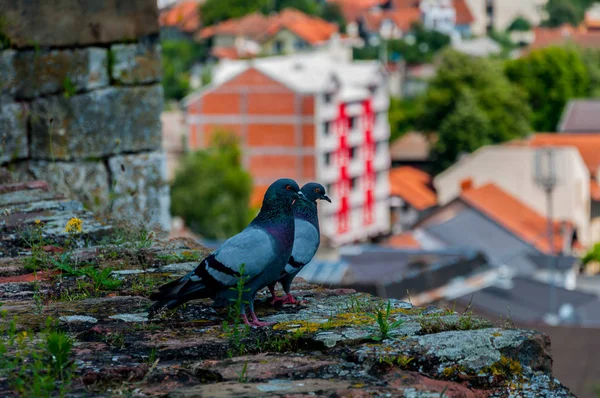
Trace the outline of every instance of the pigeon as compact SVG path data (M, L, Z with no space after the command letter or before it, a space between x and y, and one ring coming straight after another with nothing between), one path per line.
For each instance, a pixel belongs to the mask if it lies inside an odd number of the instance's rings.
M324 187L320 184L312 182L303 186L301 190L305 197L295 202L293 208L295 223L295 236L292 254L283 272L281 277L278 281L282 286L286 296L282 298L277 298L275 291L275 286L276 282L268 286L272 296L272 304L279 302L293 304L298 303L290 293L291 284L294 278L306 264L312 260L320 244L320 233L318 219L317 200L325 200L331 203L330 199L327 195Z
M181 278L161 286L158 291L149 297L156 302L149 309L149 313L153 315L162 308L173 309L191 300L202 298L212 298L217 302L230 302L236 299L238 293L236 289L240 276L240 269L243 264L245 280L240 312L243 322L250 326L266 326L271 324L262 322L254 314L254 299L257 291L277 281L281 275L292 253L295 231L292 204L303 196L297 183L291 179L279 179L269 186L265 194L260 212L244 230L227 240L215 251L202 260L196 269ZM251 322L246 315L246 304L249 308Z

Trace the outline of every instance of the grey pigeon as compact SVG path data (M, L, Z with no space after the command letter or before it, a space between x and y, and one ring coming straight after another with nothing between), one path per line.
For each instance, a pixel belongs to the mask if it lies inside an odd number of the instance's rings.
M160 287L158 292L151 295L150 299L157 301L148 309L151 315L163 307L172 309L190 300L210 297L219 302L229 302L237 297L236 286L240 277L240 268L243 263L245 282L240 314L245 324L252 326L265 326L269 324L259 321L254 312L254 299L257 291L277 281L284 269L291 255L294 239L294 221L292 204L302 196L298 184L292 179L278 179L268 188L264 196L261 210L254 220L241 232L224 242L218 249L202 260L197 268L181 278ZM246 305L248 303L251 319L249 323L246 313Z
M306 264L310 262L314 256L320 244L320 232L318 219L317 200L325 200L331 203L330 199L327 195L325 189L322 185L315 182L311 182L303 186L301 190L305 197L295 202L293 208L295 223L295 236L292 254L288 262L280 279L278 280L281 284L286 296L282 298L277 298L275 292L275 283L269 285L273 304L280 301L283 303L296 304L298 303L290 293L291 284L294 278Z

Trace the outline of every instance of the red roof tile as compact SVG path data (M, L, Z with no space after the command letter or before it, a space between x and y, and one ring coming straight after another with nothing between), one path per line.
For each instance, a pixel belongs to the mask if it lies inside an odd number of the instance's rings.
M556 45L563 45L571 43L584 48L600 48L600 32L596 31L588 31L584 28L576 28L566 24L560 27L552 28L538 27L534 29L535 38L529 49L530 50L538 49Z
M329 0L329 2L338 4L340 7L345 20L349 22L356 21L360 17L364 15L368 10L381 4L386 0Z
M577 148L584 162L588 168L591 176L595 176L597 171L600 166L600 134L552 134L547 133L543 134L534 134L526 143L530 146L534 147L551 146L572 146Z
M434 206L438 203L436 194L431 187L432 177L425 172L409 166L404 166L390 170L389 177L392 196L398 196L407 202L416 209L421 211Z
M550 253L550 246L547 234L547 219L492 183L477 188L467 190L461 193L460 199L467 204L481 212L523 240L533 245L543 252ZM554 251L562 250L563 242L563 238L561 235L561 222L554 222Z
M159 18L159 22L161 26L177 27L183 31L190 33L197 31L201 27L199 4L197 1L183 1L161 12Z
M404 248L417 249L422 248L420 244L415 238L413 234L409 232L408 232L392 236L384 242L385 247L386 246L397 248Z
M456 25L468 25L474 23L475 19L466 1L467 0L454 0L454 6L456 13Z
M207 27L201 30L198 36L202 40L217 35L243 36L260 42L264 41L271 37L281 30L286 29L292 32L310 44L314 45L320 42L328 40L332 35L338 31L337 25L316 17L309 16L299 11L291 9L286 9L278 14L267 16L257 13L250 14L241 18L228 20L212 26Z

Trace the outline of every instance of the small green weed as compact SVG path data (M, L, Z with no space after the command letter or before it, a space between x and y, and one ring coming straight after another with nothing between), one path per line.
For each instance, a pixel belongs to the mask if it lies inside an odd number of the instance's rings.
M243 366L241 370L238 374L238 382L242 383L246 383L248 381L246 372L247 374L248 361L245 361Z
M390 316L391 314L391 302L392 301L388 300L385 310L381 308L377 310L377 314L369 314L369 317L373 319L376 322L377 328L374 328L378 334L370 337L376 341L381 341L386 339L390 337L390 331L397 328L405 322L401 320L392 321Z
M243 299L243 294L250 289L245 288L245 284L248 278L245 274L245 264L241 264L239 272L240 276L235 287L229 288L237 293L235 299L230 299L232 304L229 306L227 320L223 322L223 330L225 334L229 339L232 349L228 351L228 355L233 358L234 354L241 355L247 350L242 340L248 333L249 329L248 325L240 325L240 315L244 306L249 303ZM231 320L232 326L228 325ZM242 327L240 331L240 326Z

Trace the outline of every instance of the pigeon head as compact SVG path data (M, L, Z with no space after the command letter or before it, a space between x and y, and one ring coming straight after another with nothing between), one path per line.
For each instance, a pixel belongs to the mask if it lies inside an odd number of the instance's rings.
M291 204L294 200L299 199L302 194L298 185L294 180L286 178L282 178L277 180L270 185L265 194L264 199L267 200L282 200Z
M315 182L311 182L306 184L302 187L301 192L304 194L305 198L312 202L316 202L318 200L325 200L331 203L331 199L327 196L325 188L320 184Z

